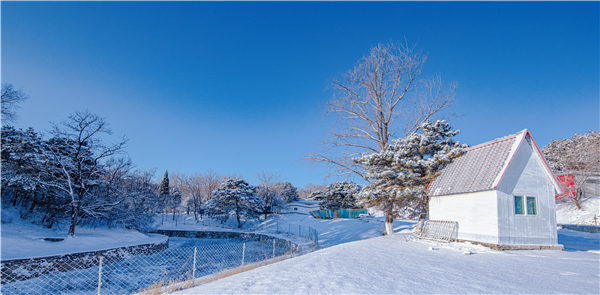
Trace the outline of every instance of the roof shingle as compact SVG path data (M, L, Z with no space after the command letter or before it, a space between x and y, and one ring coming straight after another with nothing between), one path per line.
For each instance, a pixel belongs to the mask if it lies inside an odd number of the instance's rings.
M514 144L518 136L527 131L527 129L518 133L497 139L468 148L464 154L449 165L442 171L441 175L434 180L429 188L430 196L436 196L463 193L474 192L494 189L493 185L509 158L512 149L516 148Z

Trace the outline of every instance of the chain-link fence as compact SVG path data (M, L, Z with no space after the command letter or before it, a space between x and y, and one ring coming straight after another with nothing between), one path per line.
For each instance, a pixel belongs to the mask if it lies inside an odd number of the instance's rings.
M188 287L287 258L302 252L310 251L318 248L309 242L309 249L302 249L297 244L281 239L263 239L207 239L169 238L169 249L153 254L109 256L93 256L88 259L69 260L66 255L59 267L50 267L49 270L35 273L17 264L7 267L3 262L1 294L103 294L162 293L169 290ZM294 232L290 224L287 232L280 228L280 233L289 233L306 238L311 237L317 242L316 230L305 227L296 227Z
M280 223L278 222L267 226L267 232L275 234L286 234L292 237L299 237L304 239L311 244L311 247L317 249L319 245L318 238L318 232L314 228L295 224L287 223Z

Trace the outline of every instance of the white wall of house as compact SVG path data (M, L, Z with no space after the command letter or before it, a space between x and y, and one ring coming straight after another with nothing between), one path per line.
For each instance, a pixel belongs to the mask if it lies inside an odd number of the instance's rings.
M497 188L498 192L498 243L510 245L558 245L557 236L554 188L551 181L543 167L542 160L533 151L528 141L524 141L517 151L511 163ZM523 196L536 197L537 205L537 215L515 215L515 196Z
M477 241L487 243L498 244L498 207L497 192L493 190L487 191L431 197L429 203L429 220L438 220L457 221L459 227L457 239Z
M293 213L309 214L310 210L311 211L319 210L319 202L313 201L304 201L300 201L292 202L288 204L288 212Z

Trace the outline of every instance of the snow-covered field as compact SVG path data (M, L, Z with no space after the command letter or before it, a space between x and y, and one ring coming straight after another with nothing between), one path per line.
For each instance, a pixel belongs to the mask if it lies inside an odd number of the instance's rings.
M557 223L562 224L584 224L595 225L594 216L598 217L596 223L600 225L600 197L593 197L582 200L580 204L582 208L581 210L577 209L577 208L573 202L562 202L557 204Z
M284 229L300 225L317 229L319 237L320 250L182 291L178 294L209 294L222 293L233 294L264 293L275 294L334 293L338 294L353 293L387 294L396 293L527 293L541 294L558 293L600 294L600 235L563 229L559 231L559 243L565 245L565 251L496 251L480 246L462 243L441 244L432 242L419 241L412 235L416 222L412 220L395 220L394 225L396 234L383 237L383 218L374 218L366 222L354 219L321 220L298 214L283 214L270 217L266 220L249 221L239 230L273 233L276 228ZM164 237L123 230L78 228L75 238L61 242L45 242L41 237L66 237L66 229L50 230L13 218L12 222L2 224L2 258L38 257L51 255L98 250L132 244L143 244ZM158 229L238 231L233 220L223 225L214 220L194 221L192 215L178 215L176 224L170 215ZM563 222L567 212L573 216L578 212L561 208L559 222ZM593 207L597 199L588 199L583 206Z
M535 251L495 251L479 246L459 243L441 244L416 240L411 234L402 233L337 245L311 253L175 293L180 294L389 294L405 294L409 293L426 294L472 294L495 293L518 294L554 294L558 293L581 294L600 294L600 253L598 243L598 234L593 234L561 230L559 242L566 244L566 251L539 250Z

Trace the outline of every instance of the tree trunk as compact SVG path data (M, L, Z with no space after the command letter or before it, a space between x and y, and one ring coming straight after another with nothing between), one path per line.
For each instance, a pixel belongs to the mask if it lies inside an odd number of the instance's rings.
M236 217L238 224L238 228L241 228L242 226L240 222L240 216L236 211Z
M78 204L72 204L71 225L70 223L70 225L68 233L68 235L72 237L75 233L75 229L77 221L78 215L78 211L79 207Z
M393 228L393 214L392 209L388 209L385 213L385 223L386 235L390 235L394 233Z

